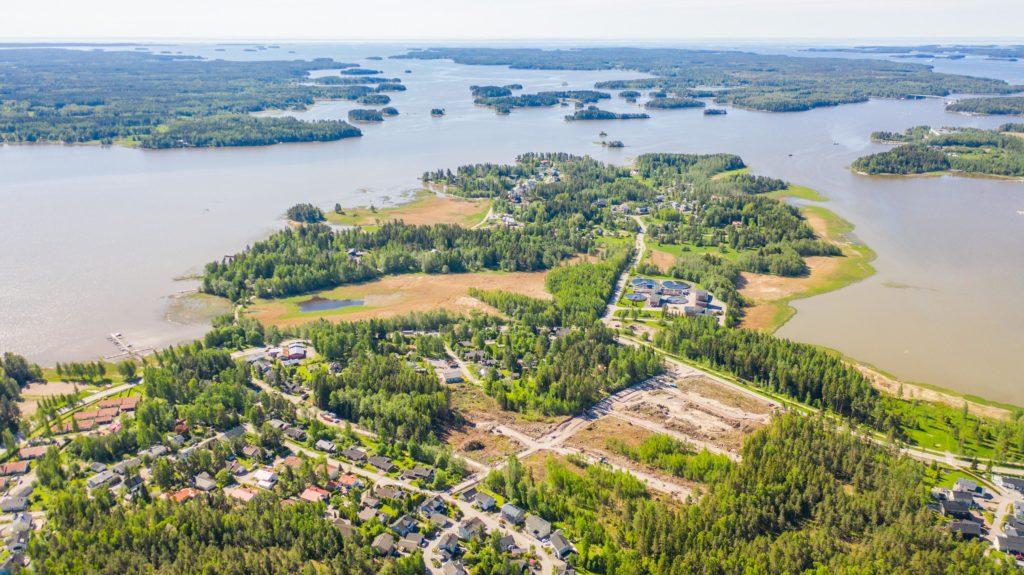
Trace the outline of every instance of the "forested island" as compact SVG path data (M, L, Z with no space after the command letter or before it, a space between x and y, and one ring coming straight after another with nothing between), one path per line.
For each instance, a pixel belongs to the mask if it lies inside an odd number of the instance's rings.
M282 142L326 141L362 135L359 130L342 122L306 122L290 119L250 116L254 112L271 109L302 109L319 98L356 99L375 90L364 85L331 82L326 79L313 83L305 81L310 70L325 69L353 70L356 65L327 59L256 61L207 60L191 57L120 51L92 51L32 48L0 50L0 142L120 143L150 148L264 145Z
M548 91L531 94L490 96L486 94L503 94L504 88L495 90L491 87L485 87L474 92L481 94L474 97L474 104L495 108L499 113L509 113L513 108L536 107L549 107L571 102L583 104L590 104L612 97L609 93L591 90Z
M946 96L952 93L1009 94L1022 89L999 80L936 73L928 66L868 59L810 58L757 54L747 52L656 48L596 48L547 50L524 48L434 48L411 51L399 58L430 59L450 59L458 63L481 65L505 65L518 69L631 70L653 74L654 78L600 82L594 88L625 90L657 89L683 97L695 97L687 91L716 87L712 95L718 103L771 112L803 111L818 107L863 102L873 97L888 98L904 98L922 95Z
M946 106L947 111L981 115L1024 115L1024 97L1006 97L1004 98L968 98L956 101Z
M657 97L653 97L643 105L649 109L674 109L697 108L702 108L706 105L703 101L692 98L684 97L674 97L661 96Z
M603 110L594 106L588 106L588 107L577 110L572 114L564 116L567 121L598 120L616 120L647 119L651 117L648 114L642 113L617 113Z
M1011 177L1024 177L1024 139L1014 134L1020 133L1020 124L1007 124L995 130L986 130L970 128L951 128L935 129L925 126L911 128L902 133L878 132L872 134L872 139L878 142L900 144L892 150L859 158L853 163L852 168L859 173L906 175L946 172Z

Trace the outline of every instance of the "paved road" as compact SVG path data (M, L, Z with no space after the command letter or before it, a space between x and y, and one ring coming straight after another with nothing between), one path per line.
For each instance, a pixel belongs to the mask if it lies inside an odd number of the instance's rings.
M617 282L612 295L600 320L607 324L613 319L613 312L621 308L616 304L622 296L632 269L638 265L643 257L646 249L645 238L647 230L646 225L639 216L633 216L640 229L636 236L634 248L634 255L633 259L621 275Z

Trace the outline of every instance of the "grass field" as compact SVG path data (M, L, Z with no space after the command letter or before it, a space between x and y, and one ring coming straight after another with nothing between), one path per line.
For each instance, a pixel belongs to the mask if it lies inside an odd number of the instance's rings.
M468 295L469 287L475 287L486 290L499 289L541 298L550 298L544 287L546 272L487 272L456 274L409 274L385 277L377 280L286 298L270 300L259 299L247 310L247 314L268 325L293 326L321 319L336 321L353 321L427 311L442 308L458 312L479 311L494 312L493 308ZM336 300L361 300L363 304L324 311L302 312L298 304L314 297Z
M860 281L874 274L874 269L870 262L876 258L875 251L849 238L854 226L829 210L819 206L806 206L800 209L810 224L821 237L836 243L842 248L843 258L806 258L812 270L811 276L804 278L764 278L759 274L745 274L749 287L756 284L751 280L759 280L759 290L767 283L771 283L771 289L764 289L760 294L752 288L742 288L740 293L755 303L746 310L743 326L748 328L774 332L795 314L795 309L790 305L792 301L834 291Z
M455 224L470 227L482 222L490 209L491 201L486 199L476 200L467 200L446 196L441 196L427 190L419 190L410 202L392 207L371 209L366 207L344 210L343 215L330 211L324 213L330 223L373 228L378 221L401 220L408 224L416 225L440 223Z

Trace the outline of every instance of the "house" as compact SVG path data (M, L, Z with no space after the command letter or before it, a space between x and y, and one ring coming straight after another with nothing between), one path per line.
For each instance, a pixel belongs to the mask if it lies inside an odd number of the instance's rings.
M1024 555L1024 537L1004 536L998 536L996 539L996 549L1000 551L1018 556Z
M1020 536L1024 537L1024 522L1015 517L1008 517L1003 526L1003 530L1006 535L1013 536Z
M449 561L442 566L442 571L443 575L467 575L467 572L460 562L456 561Z
M390 528L403 537L408 534L417 530L416 522L408 515L403 515L391 524Z
M335 444L331 441L323 439L319 439L315 444L316 449L330 453L333 453L336 449Z
M458 537L463 540L467 540L484 535L486 532L486 527L482 520L476 517L474 517L463 521L458 528Z
M947 496L948 500L962 503L971 508L974 504L974 493L966 491L958 491L954 490L949 492Z
M265 489L272 489L278 480L276 473L269 469L261 469L254 472L253 477L255 480L258 487Z
M371 547L375 550L374 551L380 555L386 556L390 555L394 552L395 544L394 537L388 533L382 533L373 540Z
M287 347L287 359L291 360L295 360L304 359L307 357L307 352L305 347L301 344L297 343L293 343Z
M499 548L504 551L511 553L519 549L516 544L513 535L507 534L500 538L499 543Z
M429 516L438 513L442 514L446 512L447 507L443 499L438 496L433 496L422 503L419 507L419 512L425 516Z
M496 500L491 495L481 492L477 492L473 498L473 502L481 511L489 511L495 508Z
M205 471L195 476L193 483L195 488L201 491L208 492L216 488L216 483L212 477Z
M973 481L964 478L960 478L956 480L954 487L954 491L962 492L975 493L979 491L979 487L977 483Z
M440 549L452 555L457 555L460 549L459 546L459 539L454 533L448 533L441 537L438 546Z
M574 568L566 563L558 563L555 568L555 575L576 575L576 572Z
M403 552L411 554L418 550L421 545L424 541L422 534L416 533L410 533L399 541L397 545L399 549Z
M540 517L535 515L528 515L525 520L525 524L526 530L538 540L544 540L551 534L551 524L547 521Z
M12 513L21 512L28 508L29 500L27 497L7 497L0 501L0 510L4 513Z
M258 492L250 488L244 487L225 489L225 494L228 496L243 502L249 502L256 496Z
M123 485L125 489L129 492L133 492L142 486L143 486L143 481L140 475L136 473L134 473L126 476L123 481Z
M551 535L550 542L557 557L563 559L572 553L574 549L559 529Z
M993 476L993 482L1000 487L1016 491L1020 493L1024 493L1024 479L1005 476L997 476Z
M398 500L404 498L406 494L404 491L396 487L384 485L376 487L376 494L383 499Z
M283 431L283 430L288 428L290 426L285 422L277 418L271 419L267 421L268 425L275 429Z
M363 507L357 515L358 519L362 522L367 522L372 520L378 517L379 515L378 511L372 507Z
M284 430L283 434L289 438L295 441L302 442L307 439L307 435L305 431L296 427L290 427Z
M119 478L111 471L105 470L92 476L87 479L87 486L91 489L95 489L105 485L113 484Z
M357 462L361 462L367 460L367 453L361 449L353 448L346 448L341 451L341 455L352 461Z
M379 498L369 491L365 491L361 494L360 501L363 506L375 508L379 507L381 503Z
M9 462L0 464L0 476L23 475L29 471L29 461L16 461L14 462Z
M524 522L525 514L522 509L509 503L505 503L501 508L501 514L502 518L511 523L517 525Z
M368 458L369 463L378 469L386 473L390 473L396 469L395 464L387 457L376 455L378 456L372 456Z
M332 519L332 524L340 531L343 538L350 540L354 537L356 531L354 526L347 520L340 518Z
M428 516L428 520L433 524L439 528L447 528L450 524L449 518L445 515L440 513L434 513Z
M47 446L43 445L36 446L30 446L19 449L19 458L23 460L33 460L42 457L47 452Z
M314 503L318 503L326 501L329 497L329 492L321 488L314 486L307 487L301 494L299 499Z
M343 489L347 492L352 490L354 488L361 487L363 484L362 480L356 476L351 474L347 474L338 478L334 483L339 488Z
M110 471L123 476L142 465L140 458L129 458L131 459L124 460L112 466Z
M974 521L961 521L953 521L949 526L950 531L957 534L966 539L980 537L982 534L982 525Z
M197 490L192 488L184 488L169 496L173 501L177 503L183 503L195 497L201 493Z
M88 467L91 471L95 473L99 473L107 469L107 465L97 461L93 461L95 462L90 463Z
M967 505L961 502L957 501L944 500L939 502L940 510L941 513L946 516L961 519L966 519L971 517L970 511Z
M242 455L247 458L251 459L260 460L264 457L264 451L261 447L253 445L247 445L242 448Z
M163 445L158 444L138 453L142 457L147 457L151 459L164 456L170 453L170 449Z

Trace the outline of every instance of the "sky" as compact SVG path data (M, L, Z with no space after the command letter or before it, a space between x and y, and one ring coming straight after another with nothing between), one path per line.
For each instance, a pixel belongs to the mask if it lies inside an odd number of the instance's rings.
M893 39L936 40L971 39L1024 40L1024 0L356 0L10 0L0 13L0 38L7 40L221 39L280 40L608 40L691 41L723 39L804 39L841 41L845 39Z

